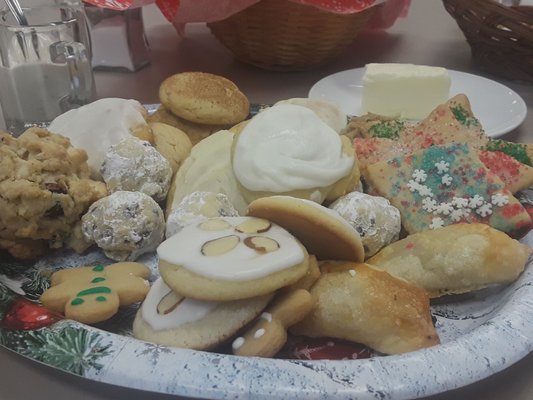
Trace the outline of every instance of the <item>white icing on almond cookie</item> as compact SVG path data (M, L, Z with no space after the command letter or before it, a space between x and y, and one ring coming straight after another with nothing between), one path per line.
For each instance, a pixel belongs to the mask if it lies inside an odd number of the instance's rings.
M237 281L245 281L264 277L276 272L293 267L305 260L305 253L297 239L280 226L264 219L249 217L222 217L208 219L202 222L186 226L179 232L162 243L157 250L159 259L171 264L178 265L198 275L218 280Z
M141 307L142 318L151 326L153 330L163 330L176 328L184 324L202 319L216 308L221 303L212 301L203 301L185 298L173 292L164 282L162 278L158 278L152 286Z

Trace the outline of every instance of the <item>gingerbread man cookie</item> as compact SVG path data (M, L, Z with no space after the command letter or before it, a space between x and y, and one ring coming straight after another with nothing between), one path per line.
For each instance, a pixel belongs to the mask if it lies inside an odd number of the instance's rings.
M298 289L282 296L262 314L255 324L241 337L236 338L232 344L233 353L237 355L246 356L273 357L283 346L287 340L287 328L303 320L311 311L315 305L314 297L306 290L302 289Z
M61 270L54 273L51 279L51 287L43 293L40 300L44 306L50 310L64 314L68 318L84 323L91 324L107 320L117 312L120 306L130 305L144 299L149 290L149 285L146 280L150 275L150 270L142 264L133 262L123 262L106 266L100 265L81 267Z

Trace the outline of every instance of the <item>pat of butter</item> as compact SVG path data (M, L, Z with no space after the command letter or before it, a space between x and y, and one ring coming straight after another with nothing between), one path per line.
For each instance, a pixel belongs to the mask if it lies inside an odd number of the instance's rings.
M408 119L423 119L437 106L448 101L451 81L446 68L407 64L387 63L383 64L373 63L367 64L363 78L362 105L363 111L386 116L397 116Z

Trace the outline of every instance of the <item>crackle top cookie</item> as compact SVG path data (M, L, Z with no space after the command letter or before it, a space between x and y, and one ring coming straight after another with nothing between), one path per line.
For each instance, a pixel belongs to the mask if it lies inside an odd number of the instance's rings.
M379 162L367 167L367 181L381 195L388 198L401 212L403 227L410 233L436 228L459 222L481 222L508 233L516 233L530 226L531 219L527 212L519 202L505 187L504 183L482 163L476 153L466 145L454 144L446 146L433 146L409 155L397 157L385 162Z

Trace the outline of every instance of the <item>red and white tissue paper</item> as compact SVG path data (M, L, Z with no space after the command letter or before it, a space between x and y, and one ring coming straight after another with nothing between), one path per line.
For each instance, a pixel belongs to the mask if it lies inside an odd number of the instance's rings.
M117 10L124 10L154 3L158 6L164 16L178 28L188 23L199 22L212 22L224 19L262 0L83 0L87 3L95 6ZM374 15L367 29L385 29L391 26L398 17L406 16L411 0L286 0L311 6L334 13L348 14L362 11L370 7L382 5Z

